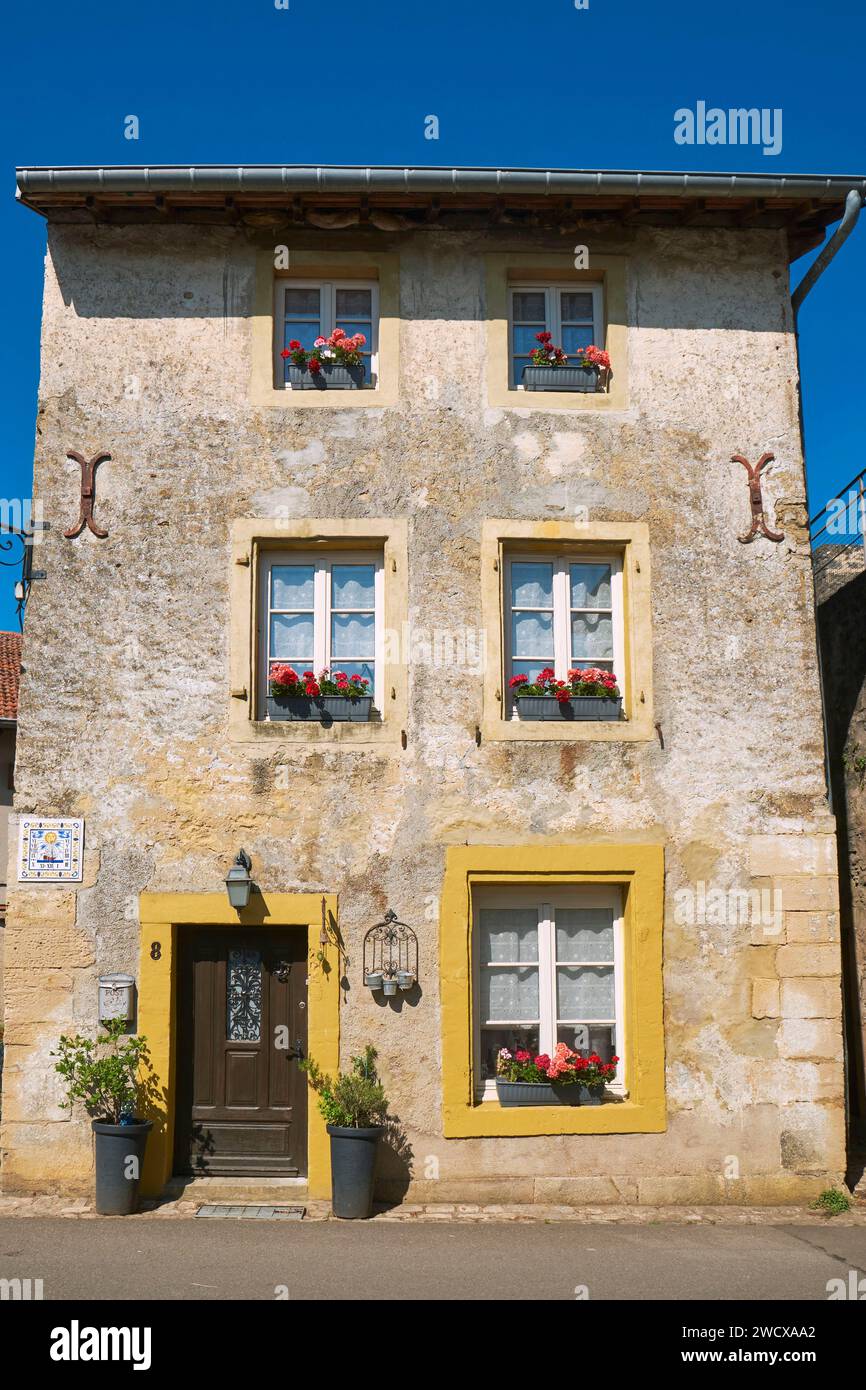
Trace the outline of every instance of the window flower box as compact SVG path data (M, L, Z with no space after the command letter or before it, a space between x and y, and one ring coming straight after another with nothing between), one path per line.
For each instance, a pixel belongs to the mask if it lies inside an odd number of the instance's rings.
M345 673L323 670L317 679L311 670L300 675L290 666L283 664L273 664L270 672L267 711L270 720L317 722L328 725L334 722L369 722L374 697L367 694L368 679L357 676L348 677Z
M590 393L603 389L600 385L601 375L599 368L592 366L585 368L576 366L548 367L529 366L523 369L522 382L525 391L564 391Z
M501 1048L497 1056L496 1077L497 1095L501 1106L512 1107L547 1105L604 1104L606 1083L614 1078L619 1058L615 1057L605 1064L595 1052L586 1057L568 1048L565 1043L559 1042L552 1057L546 1054L533 1055L527 1050Z
M574 1106L581 1104L581 1092L584 1088L574 1083L559 1085L551 1083L508 1081L498 1077L496 1081L497 1098L503 1107L517 1107L547 1105L567 1105Z
M524 368L522 375L522 384L526 391L568 391L590 393L604 389L611 366L609 355L592 344L584 348L579 348L574 361L570 361L563 349L553 345L551 332L543 331L535 335L539 346L530 353L531 364Z
M280 355L286 363L286 389L327 389L350 390L363 389L365 368L361 350L366 344L366 337L360 333L348 337L343 329L337 327L328 338L317 337L311 350L305 349L297 339L293 339Z
M535 682L529 682L527 675L514 676L509 683L514 697L518 716L520 720L553 722L594 721L619 721L622 713L622 701L613 672L599 668L576 669L569 671L567 681L558 680L552 668L545 668Z
M303 368L292 364L288 366L285 390L359 390L364 388L365 365L351 366L333 362L323 362L318 372L312 373L308 367Z
M372 697L361 697L355 700L342 697L298 697L269 695L267 699L267 710L270 721L303 721L329 724L333 722L369 722L373 701Z

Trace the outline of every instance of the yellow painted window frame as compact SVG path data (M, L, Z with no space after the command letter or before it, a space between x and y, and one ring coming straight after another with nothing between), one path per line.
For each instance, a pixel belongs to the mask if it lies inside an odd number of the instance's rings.
M664 848L659 844L625 844L456 846L448 847L440 908L440 977L442 1045L443 1125L445 1138L531 1136L567 1134L664 1132L666 1125L664 1064L663 971ZM599 884L622 887L624 903L623 969L627 1099L594 1107L551 1106L504 1108L495 1100L476 1101L473 1070L475 1014L472 986L473 887L480 884L527 885Z
M653 708L651 584L649 528L645 523L491 520L482 523L481 562L482 629L486 635L487 658L484 675L481 730L484 741L594 741L625 742L648 741L655 737ZM507 616L504 591L506 554L520 549L570 551L587 556L615 551L622 556L624 673L616 672L621 685L624 719L616 722L586 721L558 724L512 720L507 714L504 625Z
M408 628L408 522L406 518L307 518L288 520L280 518L245 518L234 521L231 531L229 689L228 725L231 742L262 745L272 750L279 745L307 744L400 749L408 715L408 675L404 636ZM383 599L384 695L381 723L335 722L330 728L302 723L255 720L257 671L256 604L259 591L259 560L264 548L305 552L371 549L383 554Z
M147 1038L155 1077L164 1102L146 1116L155 1122L148 1141L141 1188L145 1196L160 1196L172 1173L177 1082L177 1007L180 934L191 926L227 927L241 934L245 927L306 927L308 948L308 1052L327 1072L334 1073L339 1067L340 1012L339 965L334 941L320 945L322 894L274 893L253 894L249 906L238 912L230 906L226 893L175 893L140 894L140 940L138 994L138 1033ZM330 1145L324 1122L311 1094L308 1110L308 1198L330 1198ZM326 923L336 937L338 897L325 893ZM326 965L318 957L323 952Z
M330 252L296 249L289 246L289 267L282 271L275 270L273 247L257 251L256 258L254 311L252 319L250 398L253 408L301 411L314 410L378 409L397 405L399 376L399 257L397 253L371 250ZM376 389L357 391L293 391L276 387L274 367L274 321L275 283L278 278L324 280L373 280L378 286L379 310L378 339L378 383Z
M574 268L574 254L543 252L529 254L519 251L489 254L485 258L487 317L487 394L489 407L516 408L540 412L557 411L592 411L606 413L626 410L628 403L627 257L613 254L593 254L590 247L590 269L578 270ZM533 285L602 285L605 326L604 342L596 345L604 348L611 356L612 372L609 391L594 393L562 392L528 392L510 387L509 336L509 288L514 285Z

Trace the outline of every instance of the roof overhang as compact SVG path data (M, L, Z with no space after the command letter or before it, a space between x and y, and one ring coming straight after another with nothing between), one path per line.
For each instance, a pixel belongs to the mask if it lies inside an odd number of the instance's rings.
M16 171L18 200L55 221L133 223L174 221L271 227L286 223L332 229L366 224L388 232L433 225L458 228L497 223L551 228L566 231L628 225L785 229L795 257L822 240L827 226L841 217L846 196L853 187L866 199L866 177L662 172L378 166L178 165L172 166L24 167Z

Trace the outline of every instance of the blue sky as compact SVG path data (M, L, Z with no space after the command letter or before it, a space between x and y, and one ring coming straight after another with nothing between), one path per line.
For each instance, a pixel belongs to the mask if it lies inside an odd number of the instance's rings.
M263 163L460 164L866 174L866 119L861 98L866 11L861 0L751 0L710 5L689 0L590 0L586 11L565 0L439 0L408 5L395 0L291 0L284 11L271 0L157 0L142 4L19 2L2 16L4 68L0 97L0 157L7 195L0 202L3 332L0 343L3 438L1 497L28 497L31 491L44 231L42 219L14 203L15 164ZM800 321L810 497L815 511L862 467L859 447L866 351L860 323L866 303L866 212L856 230L804 306ZM782 153L769 158L757 147L675 145L673 112L700 100L710 105L783 109ZM0 570L0 627L15 626L11 570ZM140 139L124 139L124 116L139 116ZM439 117L439 141L424 139L424 117ZM808 259L792 268L795 283Z

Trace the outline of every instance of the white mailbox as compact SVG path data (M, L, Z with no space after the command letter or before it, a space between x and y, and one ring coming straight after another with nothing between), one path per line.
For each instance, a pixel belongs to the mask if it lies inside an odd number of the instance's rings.
M134 992L135 986L134 977L123 974L113 974L99 977L99 1022L106 1022L119 1019L130 1023L134 1017Z

